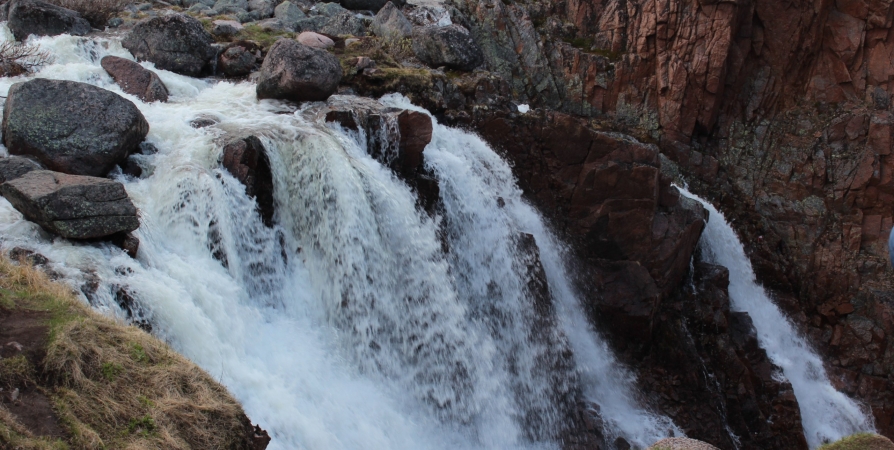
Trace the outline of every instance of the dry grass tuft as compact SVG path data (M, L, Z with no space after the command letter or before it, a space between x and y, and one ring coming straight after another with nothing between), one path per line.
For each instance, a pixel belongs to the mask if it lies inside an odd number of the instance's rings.
M50 337L40 379L51 384L44 389L49 393L61 422L68 429L72 447L88 449L115 448L139 449L242 448L248 422L241 407L222 386L194 364L170 349L166 344L136 327L122 325L88 308L64 285L53 282L42 272L24 264L16 265L5 259L0 259L0 288L15 292L16 307L50 312ZM3 430L16 430L0 414L0 444Z
M125 0L46 0L50 3L76 11L89 21L92 26L96 28L101 28L105 26L109 19L118 14L129 2Z

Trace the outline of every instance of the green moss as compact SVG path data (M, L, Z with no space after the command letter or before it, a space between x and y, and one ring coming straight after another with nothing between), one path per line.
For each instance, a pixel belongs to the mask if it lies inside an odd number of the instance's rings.
M292 38L296 35L290 32L274 30L266 30L255 24L248 24L237 35L238 39L253 41L257 42L264 50L269 49L279 38Z
M138 434L145 437L152 435L157 429L154 419L148 416L143 416L143 417L132 419L128 422L127 430L129 434Z
M124 370L123 366L119 364L113 363L103 363L101 367L101 372L104 378L110 382L114 381Z
M135 343L131 343L131 355L136 362L145 363L149 361L149 359L143 347L139 344Z
M842 439L833 443L829 443L822 446L817 450L886 450L892 447L891 441L884 437L873 433L858 433Z

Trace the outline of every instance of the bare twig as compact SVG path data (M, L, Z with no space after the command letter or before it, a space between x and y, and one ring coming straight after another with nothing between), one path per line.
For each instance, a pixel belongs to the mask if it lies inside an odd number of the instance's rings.
M7 41L0 44L0 76L15 76L39 70L43 66L52 62L52 57L48 52L43 50L38 46Z

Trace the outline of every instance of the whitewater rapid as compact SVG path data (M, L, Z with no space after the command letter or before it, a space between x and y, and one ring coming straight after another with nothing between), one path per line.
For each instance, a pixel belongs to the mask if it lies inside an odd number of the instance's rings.
M617 362L604 342L588 324L564 267L565 249L548 230L539 214L523 200L508 165L477 136L434 123L433 141L425 151L426 168L439 180L443 210L432 218L417 207L414 191L368 153L363 135L319 120L313 104L300 109L275 101L257 101L253 84L194 79L155 69L171 93L170 103L145 103L121 91L98 64L104 55L132 58L115 38L60 37L32 39L56 58L36 76L90 83L115 92L136 104L151 125L147 140L158 148L158 154L138 157L147 175L140 180L117 174L140 211L140 252L134 260L112 245L79 243L51 237L0 199L0 232L3 249L21 245L49 257L52 269L75 287L98 281L99 289L87 299L96 308L123 319L126 315L115 299L122 289L138 302L140 318L152 324L153 332L222 382L243 405L250 418L272 434L271 449L349 449L556 448L569 411L561 399L573 395L578 385L599 410L609 442L619 436L642 448L663 437L682 434L670 421L639 405L631 374ZM274 228L265 227L241 184L218 166L223 142L249 134L259 136L267 149L274 175L276 212ZM556 325L538 331L525 272L531 256L520 248L520 232L534 235L554 303ZM196 130L188 122L201 115L214 117L218 124ZM420 110L398 95L381 99L386 105ZM0 79L0 94L25 78Z
M750 261L738 236L719 210L708 202L678 185L683 195L700 202L710 213L708 222L701 238L700 244L706 262L724 266L729 270L729 292L732 310L746 312L751 316L758 334L759 343L774 363L782 368L786 379L791 383L800 407L805 436L811 448L816 448L824 443L837 440L855 433L875 431L873 422L860 405L833 387L824 368L822 359L771 299L764 288L758 283Z

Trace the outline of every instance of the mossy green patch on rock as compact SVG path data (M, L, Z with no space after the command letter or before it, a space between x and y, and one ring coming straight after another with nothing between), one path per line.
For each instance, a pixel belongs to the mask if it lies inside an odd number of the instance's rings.
M820 447L819 450L894 450L894 443L886 437L871 433L859 433L847 437L833 443L826 444Z

